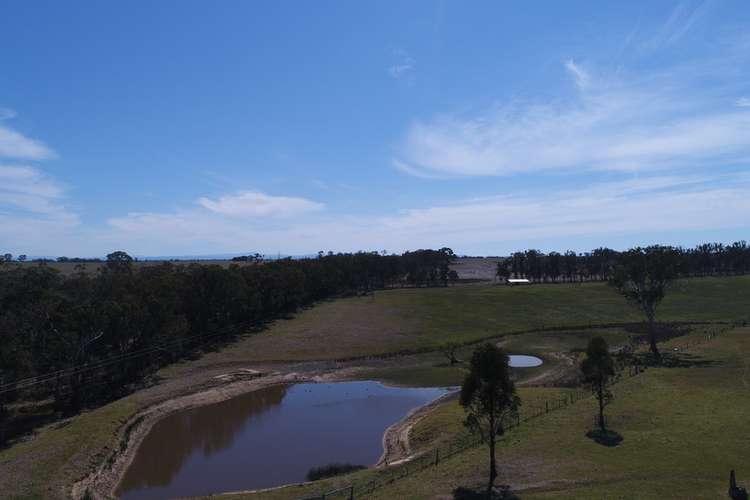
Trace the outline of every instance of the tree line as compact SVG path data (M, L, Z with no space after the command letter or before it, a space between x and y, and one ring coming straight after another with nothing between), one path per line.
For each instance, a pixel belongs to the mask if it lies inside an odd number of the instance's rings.
M501 279L514 278L526 278L535 282L563 282L606 281L612 278L614 270L622 259L623 253L604 247L600 247L590 252L578 253L570 250L562 253L554 251L547 254L534 249L517 252L497 263L496 276ZM664 246L658 247L668 251L678 276L714 276L747 274L750 270L750 248L744 240L725 245L721 243L707 243L691 248Z
M93 272L80 265L72 274L66 275L45 264L33 265L1 264L0 279L0 424L8 404L20 400L52 400L57 414L69 414L125 395L161 367L232 339L238 334L324 299L354 294L365 294L377 289L395 286L444 286L449 282L449 263L455 257L449 248L438 250L422 250L399 255L386 255L375 253L327 254L317 258L264 261L256 258L243 265L232 264L228 266L197 264L181 265L168 262L141 267L125 252L114 252Z

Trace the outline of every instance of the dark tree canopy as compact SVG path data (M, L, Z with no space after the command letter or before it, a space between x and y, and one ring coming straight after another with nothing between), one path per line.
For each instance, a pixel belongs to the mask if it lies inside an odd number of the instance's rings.
M132 266L133 258L124 251L116 251L106 256L106 265L109 270L119 273L128 273L132 271Z
M674 248L662 246L651 246L645 248L637 247L621 254L610 282L625 298L638 306L644 312L649 324L649 338L651 351L658 359L659 353L656 341L654 326L657 306L661 303L671 282L678 277L678 258Z
M509 257L497 262L496 276L503 278L511 277L524 278L537 282L563 282L604 281L612 279L616 269L628 252L619 252L605 247L601 247L591 251L579 254L571 250L562 253L553 251L547 254L535 249L515 252ZM676 273L680 276L714 276L746 274L750 271L750 248L745 241L739 241L731 244L713 243L700 244L693 248L671 248Z
M365 293L407 283L406 277L415 269L427 270L428 280L414 283L419 286L443 286L442 275L453 256L449 248L438 251L413 252L405 256L380 254L376 252L329 254L312 259L286 259L265 261L258 255L248 256L247 260L222 266L213 264L177 264L166 262L140 266L126 252L112 252L103 266L76 266L75 271L66 275L40 261L34 265L7 262L0 257L0 439L7 419L2 409L14 402L52 400L56 415L75 413L79 408L92 407L122 396L136 388L161 367L231 340L240 334L323 299ZM65 258L65 262L85 263L94 259ZM35 383L27 388L22 382L34 379Z
M609 348L605 340L601 337L594 337L589 342L586 353L586 357L581 364L581 371L583 374L585 382L590 385L599 405L598 423L602 432L606 432L604 414L604 408L612 401L612 395L608 388L611 377L615 375L614 362L609 352Z
M490 452L490 466L488 488L488 495L492 490L497 474L495 451L496 438L504 434L505 426L517 416L520 403L512 378L508 355L495 345L490 343L485 343L474 352L471 359L469 371L461 387L460 403L467 413L465 424L472 432L478 432L489 446Z
M401 258L406 272L406 281L410 284L417 286L433 286L438 285L447 286L450 278L450 264L457 258L450 248L444 247L439 250L419 250L404 253Z

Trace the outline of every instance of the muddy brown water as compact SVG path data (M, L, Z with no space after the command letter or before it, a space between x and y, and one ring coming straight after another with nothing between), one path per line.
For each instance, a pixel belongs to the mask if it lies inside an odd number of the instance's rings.
M410 410L430 402L447 392L446 388L404 388L388 387L376 382L315 383L272 386L221 402L175 413L157 422L143 440L117 491L118 496L126 500L156 499L203 495L221 492L265 488L303 481L310 468L336 462L371 465L377 462L383 452L382 438L386 429L406 416Z

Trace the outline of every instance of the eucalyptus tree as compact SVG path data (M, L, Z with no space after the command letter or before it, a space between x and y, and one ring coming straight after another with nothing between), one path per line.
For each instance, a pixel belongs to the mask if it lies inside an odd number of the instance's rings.
M467 414L464 424L473 432L477 432L489 446L490 462L489 478L487 490L488 496L491 494L497 474L496 457L496 439L504 434L507 424L517 417L520 404L511 375L508 355L494 344L485 343L473 353L470 363L469 372L466 376L461 389L460 402Z
M655 325L657 308L665 296L669 285L677 278L676 254L673 248L655 245L644 248L638 247L622 253L619 257L619 262L610 281L627 300L637 305L645 315L648 323L650 350L658 361L661 357L657 347Z
M606 433L604 413L604 408L611 402L613 397L608 387L611 379L615 375L614 366L614 362L606 342L602 337L594 337L589 342L586 353L586 357L581 363L580 368L585 380L591 387L599 406L598 423L602 432Z

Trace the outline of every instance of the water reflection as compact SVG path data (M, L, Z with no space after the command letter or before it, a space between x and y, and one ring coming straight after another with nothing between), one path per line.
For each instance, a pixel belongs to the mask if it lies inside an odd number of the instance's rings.
M424 389L392 388L373 382L347 382L327 384L302 384L270 387L215 404L177 413L157 422L142 443L120 486L118 494L127 500L171 498L178 496L203 495L224 491L263 488L303 480L309 468L331 462L348 462L367 465L375 463L382 452L382 435L386 428L402 418L410 409L428 402L445 393L445 389L430 388Z
M269 411L275 406L280 405L290 386L278 385L214 404L176 413L157 422L137 450L137 455L128 469L120 486L122 492L148 487L166 486L172 483L176 475L192 455L199 453L204 457L209 457L213 454L230 446L236 435L247 425L254 415L259 415ZM158 496L138 496L138 498L163 498Z

